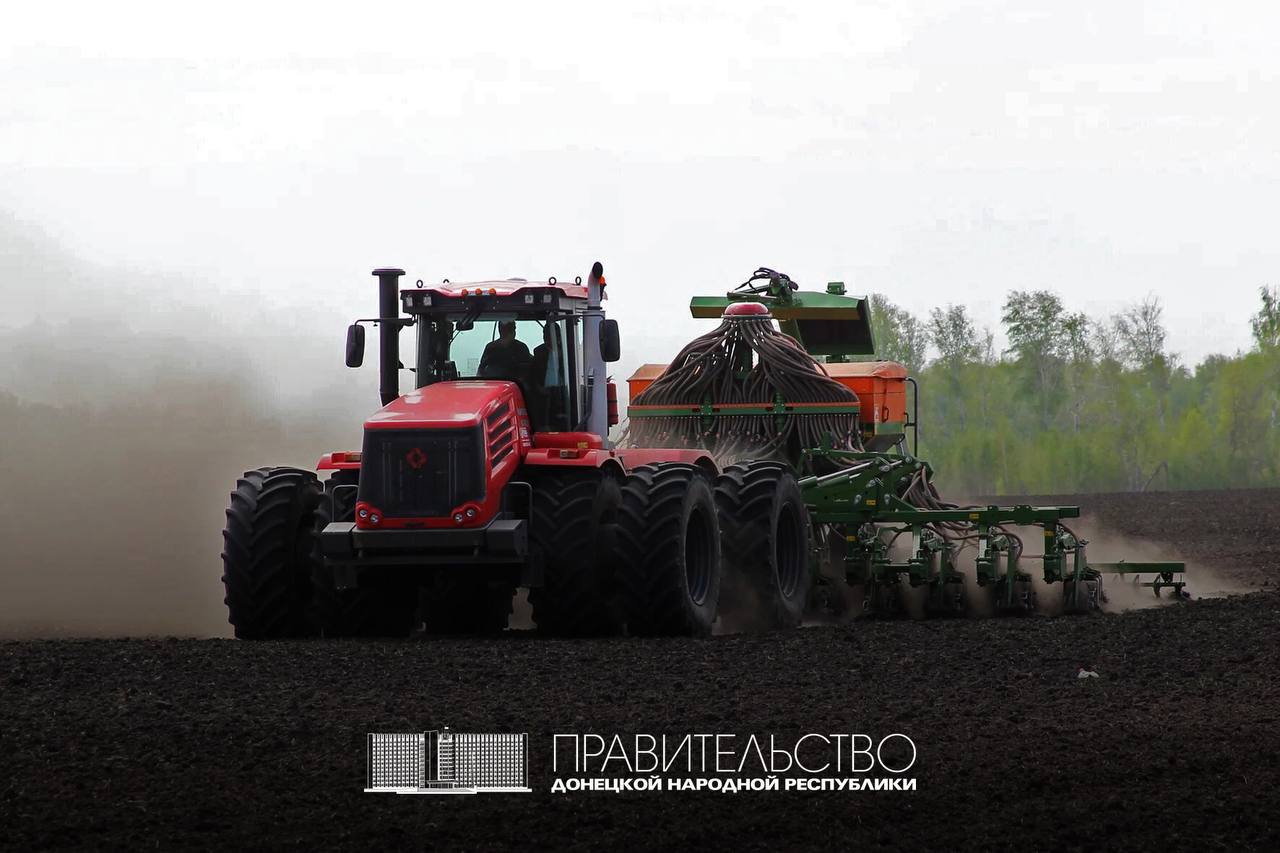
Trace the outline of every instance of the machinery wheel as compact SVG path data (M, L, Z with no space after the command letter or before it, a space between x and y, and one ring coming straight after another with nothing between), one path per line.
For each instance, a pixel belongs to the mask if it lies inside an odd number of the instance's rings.
M629 632L642 635L709 635L717 614L721 579L721 540L712 485L706 473L692 465L669 463L641 467L628 476L623 487L618 529L621 598Z
M422 611L426 633L442 635L496 634L506 629L516 588L508 583L493 583L469 576L466 569L446 569L437 573L432 585L423 590Z
M416 592L412 583L398 573L364 573L357 587L341 589L336 586L332 568L325 565L320 550L319 537L315 536L311 572L313 598L311 618L317 632L326 637L404 637L409 635L414 627L417 611ZM352 489L336 490L337 486L354 485L359 476L354 472L343 471L334 474L325 484L325 494L315 514L315 529L317 533L332 520L351 520L356 495Z
M612 635L620 632L621 620L616 603L614 564L614 535L621 496L618 478L606 469L542 471L533 478L532 539L543 559L543 586L530 591L533 619L542 632L570 636Z
M226 591L225 601L236 637L244 639L270 639L313 635L315 631L309 619L313 554L317 545L314 534L322 495L320 484L313 473L299 469L279 467L248 470L238 481L228 507L222 555L224 571L222 578Z
M790 469L776 462L760 461L733 464L717 479L715 492L720 521L726 574L738 577L756 600L767 627L793 627L799 624L805 612L813 579L809 564L810 523L797 481Z

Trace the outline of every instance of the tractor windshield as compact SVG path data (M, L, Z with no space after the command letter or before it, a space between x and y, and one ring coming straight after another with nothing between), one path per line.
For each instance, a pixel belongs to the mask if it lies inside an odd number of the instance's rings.
M565 431L573 429L576 354L571 354L565 343L573 340L569 319L478 319L469 330L452 329L448 355L459 379L503 379L517 382L521 387L533 427L537 431Z
M542 323L535 320L479 320L468 330L454 330L450 352L451 359L456 366L459 378L527 379L535 348L543 342Z

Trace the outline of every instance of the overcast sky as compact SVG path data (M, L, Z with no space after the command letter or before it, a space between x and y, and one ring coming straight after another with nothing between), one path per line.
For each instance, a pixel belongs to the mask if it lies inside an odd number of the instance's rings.
M993 4L658 4L582 3L323 4L35 3L7 5L0 31L0 210L32 225L95 265L185 277L203 289L178 298L211 303L271 336L282 306L296 305L340 346L340 327L375 304L370 268L398 264L424 280L584 274L593 260L603 259L631 358L662 361L701 326L686 318L687 296L730 288L760 264L778 267L810 287L841 278L856 292L880 291L914 311L960 301L993 328L1007 290L1051 287L1074 308L1104 315L1154 292L1165 301L1171 348L1192 364L1208 353L1246 348L1259 285L1280 281L1276 202L1280 179L1280 5L1107 2ZM12 279L0 281L6 325L75 309L49 291Z

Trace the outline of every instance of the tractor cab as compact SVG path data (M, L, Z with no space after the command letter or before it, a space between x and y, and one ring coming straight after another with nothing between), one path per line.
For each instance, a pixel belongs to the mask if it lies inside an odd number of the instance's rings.
M422 388L437 382L475 379L512 381L520 388L534 432L573 431L582 414L582 385L581 318L586 306L586 289L576 285L532 284L521 279L460 284L450 284L401 291L402 308L416 326L415 367L416 386Z
M348 331L348 364L359 363L364 331L359 322L375 322L381 325L384 406L399 396L398 368L408 361L399 356L399 330L413 325L416 335L411 369L419 390L442 381L501 380L518 386L534 433L588 431L604 437L612 422L605 417L592 418L592 392L597 383L604 383L603 363L591 366L594 354L599 363L618 359L617 322L604 320L597 301L593 312L587 284L580 277L566 284L553 277L541 283L523 279L425 285L419 280L416 287L398 289L399 270L377 270L383 288L399 298L388 306L385 292L382 316L376 320L360 321ZM599 338L598 347L584 347L588 316L597 321L594 330ZM603 284L598 287L599 299L603 298Z

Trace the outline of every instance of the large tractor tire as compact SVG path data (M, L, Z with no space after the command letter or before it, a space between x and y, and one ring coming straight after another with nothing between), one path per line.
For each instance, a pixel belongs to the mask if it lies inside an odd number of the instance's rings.
M541 471L532 478L533 493L531 538L543 561L543 585L529 592L534 621L541 632L564 636L597 636L621 633L621 616L616 602L615 557L615 531L621 498L619 477L607 469Z
M789 468L774 461L755 461L735 464L726 469L716 481L716 499L720 520L726 574L737 587L738 599L752 604L762 627L793 627L799 624L806 611L813 579L809 564L811 525L796 478Z
M507 628L516 587L504 582L490 582L471 576L467 567L438 570L432 584L423 590L422 611L426 633L440 635L498 634Z
M272 639L308 636L316 633L310 619L312 566L318 510L322 502L322 489L313 472L281 467L250 470L239 479L228 506L223 549L225 600L236 637L243 639Z
M699 467L684 464L668 463L639 467L624 482L619 516L618 541L621 600L629 632L636 635L699 636L710 634L717 615L721 573L721 540L713 490L709 476Z
M394 570L376 573L366 571L355 588L340 589L336 586L333 570L324 563L316 535L311 565L313 592L311 618L317 633L329 638L348 637L405 637L411 633L417 617L417 587L402 574ZM317 533L331 521L348 521L353 518L355 499L354 489L337 489L338 486L355 485L358 475L354 472L343 471L334 474L325 485L325 493L315 513Z

